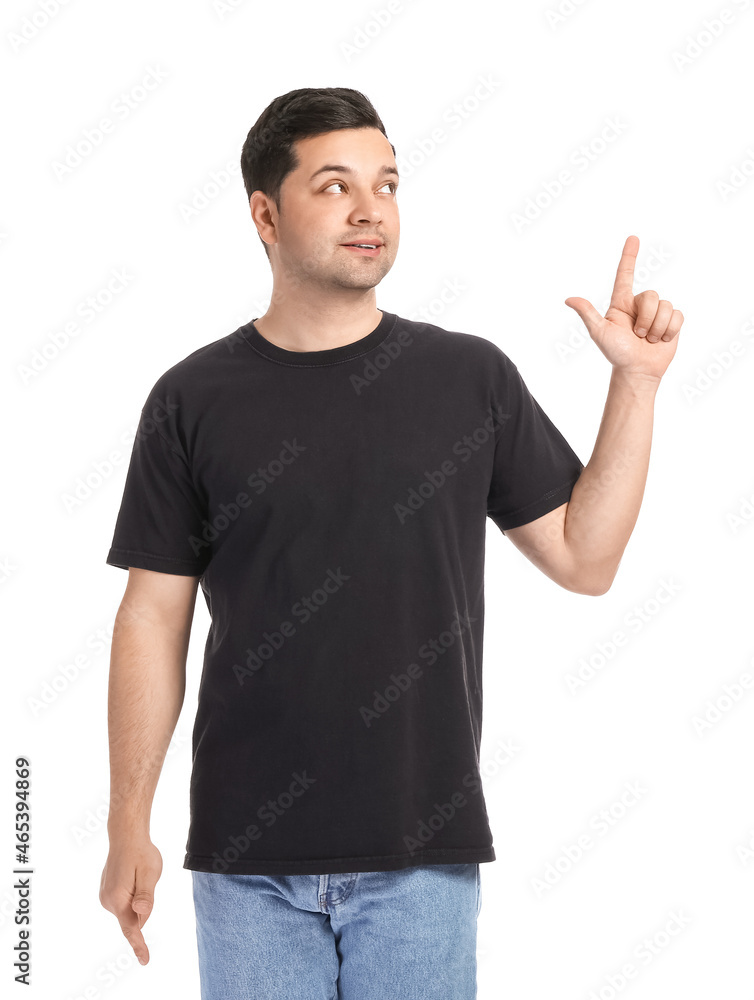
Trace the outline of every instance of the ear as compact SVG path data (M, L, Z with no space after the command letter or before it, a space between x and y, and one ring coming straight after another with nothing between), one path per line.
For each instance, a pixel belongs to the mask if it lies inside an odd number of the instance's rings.
M271 199L260 190L256 190L251 193L249 201L251 216L260 237L264 243L271 245L277 243L275 222L277 214L274 203Z

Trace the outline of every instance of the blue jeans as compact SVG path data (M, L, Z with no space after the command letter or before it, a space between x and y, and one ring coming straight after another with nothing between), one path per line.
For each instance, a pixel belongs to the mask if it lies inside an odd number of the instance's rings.
M385 872L275 876L192 872L202 1000L474 1000L476 996L476 954L477 918L481 908L480 866L476 863L427 865Z

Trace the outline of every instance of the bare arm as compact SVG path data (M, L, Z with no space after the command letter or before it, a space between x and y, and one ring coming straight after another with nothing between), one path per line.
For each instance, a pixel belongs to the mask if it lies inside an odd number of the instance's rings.
M614 369L601 423L592 455L573 489L569 502L530 523L505 531L506 535L531 562L557 583L574 592L596 596L605 593L612 584L626 546L637 520L647 478L653 427L654 403L659 381L636 375L627 375Z
M683 314L651 289L634 296L632 288L639 239L629 235L623 249L608 310L603 318L588 300L574 296L564 301L580 315L591 337L613 366L604 413L591 459L574 486L569 502L540 518L506 532L515 545L545 573L568 590L600 596L610 588L638 516L647 477L652 436L655 395L662 378L677 349Z
M108 699L108 720L110 759L110 808L108 817L109 853L101 879L100 900L104 907L115 914L140 963L148 962L149 954L141 929L152 910L154 887L162 872L162 858L149 833L151 807L162 765L182 707L185 689L185 666L199 577L189 577L130 568L127 587L115 620L111 654Z

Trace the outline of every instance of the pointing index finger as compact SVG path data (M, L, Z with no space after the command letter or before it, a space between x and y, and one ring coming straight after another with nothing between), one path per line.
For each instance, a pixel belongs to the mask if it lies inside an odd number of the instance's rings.
M623 248L622 255L618 266L612 295L611 304L622 298L633 295L633 286L634 270L639 247L639 240L637 236L632 235L627 238Z

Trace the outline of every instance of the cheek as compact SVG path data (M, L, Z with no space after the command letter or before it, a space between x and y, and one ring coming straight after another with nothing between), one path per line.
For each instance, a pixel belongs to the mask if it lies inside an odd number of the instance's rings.
M309 258L315 259L321 252L323 241L320 231L320 221L309 216L300 214L295 217L295 223L284 222L281 217L280 228L280 235L281 241L289 252L292 258L300 261Z
M283 231L291 246L295 246L299 252L316 254L326 247L330 248L344 230L348 229L347 222L344 222L342 207L340 208L333 202L324 201L316 203L307 202L292 207L289 219L294 220Z

